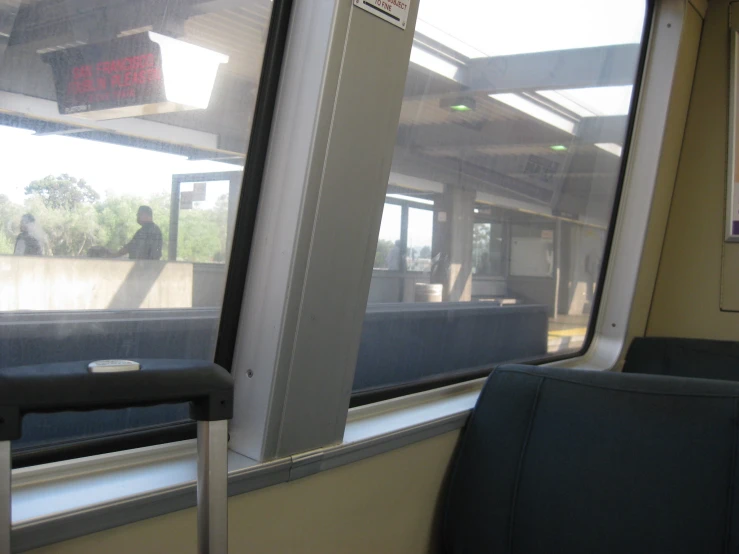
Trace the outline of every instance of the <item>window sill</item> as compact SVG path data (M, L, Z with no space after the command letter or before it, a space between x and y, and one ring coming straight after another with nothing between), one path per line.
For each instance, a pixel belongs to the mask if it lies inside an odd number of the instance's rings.
M50 544L195 506L196 466L195 440L20 469L13 471L13 552L22 552ZM229 497L305 477L412 444L462 427L477 399L484 380L478 380L350 410L343 442L338 445L266 463L260 463L229 451Z

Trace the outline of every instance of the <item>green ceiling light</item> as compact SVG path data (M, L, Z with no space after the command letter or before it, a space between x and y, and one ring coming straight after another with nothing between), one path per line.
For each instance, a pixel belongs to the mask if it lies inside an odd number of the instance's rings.
M476 110L476 102L474 97L452 97L450 98L442 98L440 102L440 107L453 111L462 113Z
M553 145L549 147L552 151L559 152L564 152L568 150L568 147L564 145Z

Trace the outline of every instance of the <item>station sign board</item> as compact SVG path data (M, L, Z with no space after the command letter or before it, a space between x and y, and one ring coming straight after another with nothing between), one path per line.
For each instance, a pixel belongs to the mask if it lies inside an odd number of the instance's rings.
M55 84L59 113L98 120L128 117L195 109L207 108L219 64L228 62L228 57L180 40L150 32L142 33L118 38L112 41L64 49L43 54L42 59L51 66Z

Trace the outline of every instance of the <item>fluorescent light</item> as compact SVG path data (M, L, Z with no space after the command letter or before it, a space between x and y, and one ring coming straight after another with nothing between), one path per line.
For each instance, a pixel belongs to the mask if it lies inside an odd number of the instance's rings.
M451 111L464 112L470 111L473 109L463 104L459 104L461 105L456 105L450 106Z
M427 205L434 205L434 201L425 199L418 198L410 196L398 194L387 194L386 197L391 198L402 200L410 201Z
M206 109L208 106L219 65L228 63L229 56L153 32L149 32L149 38L160 46L162 61L162 72L164 77L165 93L167 101L195 108Z
M620 157L622 156L623 147L617 144L613 143L596 143L595 146L603 150Z
M513 93L502 93L498 94L491 94L490 97L521 111L532 117L549 124L566 132L572 134L574 133L575 123L568 119L559 115L547 108Z
M547 96L553 92L564 101L563 102L550 98L564 107L570 109L564 102L578 106L585 113L576 113L585 117L590 116L607 116L628 115L630 107L633 87L631 85L621 86L594 87L553 91L542 91L538 93Z
M436 41L464 57L475 59L473 58L487 57L486 53L470 45L450 34L444 30L426 22L419 18L417 21L415 30L416 36L426 37Z
M410 61L415 64L425 68L449 79L456 80L456 76L459 70L458 66L415 46L413 46L411 52Z
M151 31L153 26L148 25L147 26L135 28L119 32L117 36L120 37L128 36L144 32Z
M568 150L568 147L564 145L553 145L549 147L552 151L559 152L564 152Z
M553 90L549 91L543 90L545 91L535 91L540 95L581 117L594 117L596 114L564 96L558 91Z

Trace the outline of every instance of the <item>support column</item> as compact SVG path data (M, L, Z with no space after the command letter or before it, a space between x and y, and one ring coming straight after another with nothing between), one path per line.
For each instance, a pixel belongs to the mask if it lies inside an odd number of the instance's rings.
M435 205L432 255L436 261L432 268L431 277L433 283L440 283L444 285L443 300L450 302L470 301L472 289L472 240L474 220L474 208L475 192L447 185L443 194L436 199Z

